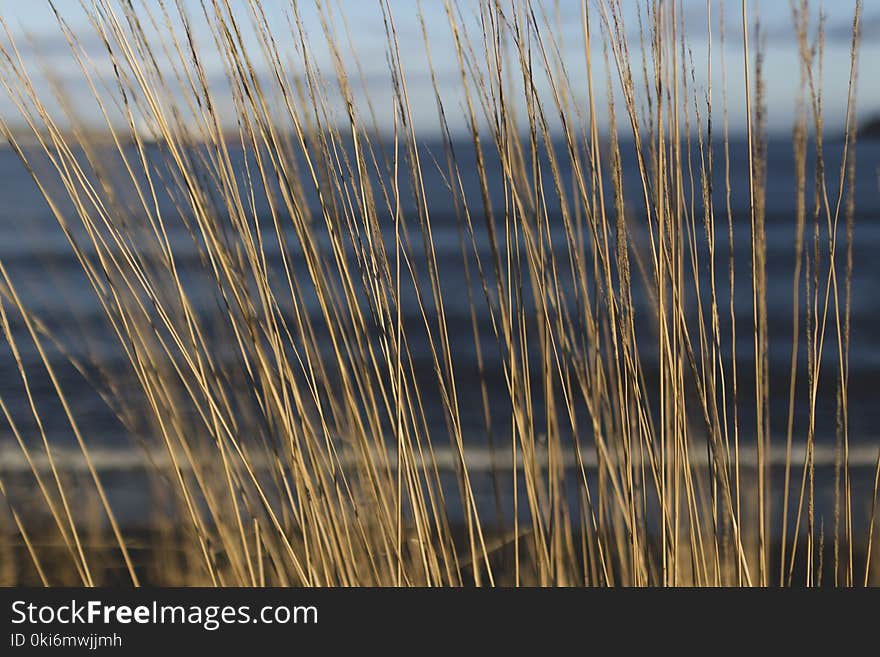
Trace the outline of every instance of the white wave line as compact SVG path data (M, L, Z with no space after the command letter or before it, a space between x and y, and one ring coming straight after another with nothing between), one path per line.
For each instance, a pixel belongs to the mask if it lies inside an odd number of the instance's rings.
M171 467L171 458L164 448L149 449L124 447L100 447L89 450L89 455L95 468L104 472L144 471L155 468L164 469ZM494 468L508 470L514 465L510 449L498 448L493 451L484 446L467 446L464 452L465 461L470 472L490 472ZM28 472L30 468L24 454L16 444L8 443L0 447L0 471L11 474ZM72 472L82 472L87 470L86 460L77 448L52 448L52 456L57 468ZM874 467L877 461L879 441L849 446L849 465L855 468ZM437 469L445 471L454 471L460 466L458 451L450 448L434 447ZM829 467L838 462L838 449L832 445L814 445L813 460L816 467ZM766 456L765 463L770 467L784 466L786 462L786 450L784 445L773 445ZM739 467L756 468L758 462L756 448L740 444ZM35 448L31 452L31 460L38 471L48 471L50 461L42 450ZM563 448L561 456L561 465L568 469L579 467L573 448ZM690 458L692 467L707 467L708 457L705 449L693 449ZM792 445L791 462L794 467L803 465L805 454L805 443ZM585 468L594 469L599 465L595 450L583 447L581 451ZM360 457L352 451L343 450L339 452L343 467L353 467ZM548 451L545 445L535 445L535 457L540 465L548 463ZM262 455L251 458L251 467L268 468L270 459ZM522 468L522 452L516 455L516 468ZM633 467L641 465L641 455L634 454ZM391 464L396 462L395 451L391 448L388 453ZM177 459L183 468L189 468L182 454ZM434 464L417 461L418 466L424 468Z

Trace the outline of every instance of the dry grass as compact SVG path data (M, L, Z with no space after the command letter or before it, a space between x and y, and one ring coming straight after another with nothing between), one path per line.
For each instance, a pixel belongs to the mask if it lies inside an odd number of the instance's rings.
M104 371L104 363L76 364L84 372L104 372L95 384L128 432L164 458L153 467L154 487L176 519L144 520L150 532L131 533L117 523L77 415L53 368L54 340L0 260L0 324L30 413L17 418L0 396L4 418L29 467L29 493L50 521L33 530L3 486L21 547L13 579L98 584L123 574L134 583L237 585L805 585L871 582L876 476L868 525L854 511L850 473L847 399L859 6L853 21L852 69L840 172L825 171L821 75L824 35L809 24L807 2L792 1L804 91L792 138L797 172L790 389L769 390L767 289L766 260L766 116L762 40L749 41L755 17L742 0L742 25L722 25L717 3L707 2L708 59L694 62L679 1L644 3L637 25L625 24L621 0L583 1L580 10L584 58L579 71L566 69L551 7L523 0L444 5L461 83L469 145L454 137L433 64L431 73L444 152L430 162L416 131L395 14L387 0L377 2L385 25L394 131L381 133L358 66L352 69L340 13L318 2L322 33L308 34L295 1L286 25L270 25L259 3L204 2L201 9L98 0L86 9L114 67L108 79L95 73L79 36L57 18L95 104L88 123L63 95L45 98L8 30L0 48L0 81L19 115L3 118L0 128L44 195L100 305L126 371ZM450 335L444 269L436 254L435 215L424 175L439 167L456 208L481 399L461 399L457 346L466 336ZM63 470L21 349L35 350L82 458L106 530L87 537ZM735 281L734 232L728 115L728 86L745 89L748 141L750 278ZM838 440L833 528L815 515L815 428L821 379L837 380ZM714 43L739 39L746 77L731 80ZM202 287L182 273L174 235L185 234L197 253ZM466 435L461 411L480 403L486 438ZM789 405L787 435L770 435L770 403ZM225 84L211 84L204 63L209 51L223 59ZM638 164L640 186L625 188L622 164L626 148ZM751 372L737 358L737 330L753 340ZM771 455L784 448L784 486L774 490ZM473 445L489 448L489 482L473 464ZM313 38L332 53L333 70L318 70ZM800 340L806 341L808 385L798 385ZM751 288L749 309L734 307L735 284ZM809 428L795 431L795 403L809 407ZM434 374L417 376L415 353L428 353ZM442 408L445 432L429 420L426 408ZM724 65L723 89L713 89L712 66ZM221 311L205 311L204 281ZM419 7L426 54L436 59ZM696 71L707 72L708 88L698 87ZM477 11L479 31L461 13ZM479 499L494 498L494 517ZM753 398L754 414L740 411Z

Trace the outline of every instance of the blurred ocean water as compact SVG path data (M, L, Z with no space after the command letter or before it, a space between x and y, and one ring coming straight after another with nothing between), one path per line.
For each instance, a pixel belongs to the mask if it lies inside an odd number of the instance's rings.
M0 256L26 305L40 318L69 355L110 372L125 372L127 365L117 338L109 331L101 309L66 239L26 171L11 150L0 148ZM443 144L425 143L423 164L428 201L466 442L476 456L487 444L470 310L475 305L484 362L483 374L493 410L493 432L508 439L511 428L503 371L472 252L469 256L470 281L466 280L462 257L460 216L438 164L445 161ZM880 337L880 254L880 142L858 144L854 226L849 391L849 432L855 458L872 464L880 437ZM792 331L792 280L795 262L795 178L791 143L783 139L769 142L766 208L771 424L774 445L785 441ZM754 424L750 374L753 370L749 207L745 142L730 143L731 205L734 233L732 248L736 270L737 354L741 379L740 418L744 439ZM116 416L61 350L50 344L54 366L85 437L108 469L126 467L140 447L125 433ZM72 433L22 323L10 315L32 390L50 438L63 448L74 446ZM208 316L218 310L218 297L190 234L172 221L170 236L178 270L197 308ZM715 145L716 287L720 304L722 334L729 336L727 266L729 253L722 145ZM824 375L819 384L816 436L824 450L832 449L837 436L836 389L837 350L833 327L829 323L823 358ZM0 393L26 439L37 439L24 388L8 346L0 344ZM410 344L430 430L444 434L444 408L436 389L436 374L427 340L414 338ZM631 145L623 144L624 176L633 249L648 248L639 177ZM481 259L488 265L490 256L477 176L463 179ZM708 302L709 274L699 183L695 183L697 241L701 260L698 276L705 311ZM414 285L404 288L404 326L416 336L424 325L416 301ZM829 141L826 152L831 204L836 203L841 144ZM637 325L650 326L652 313L646 284L637 281L633 290ZM795 421L795 441L803 441L808 413L806 381L799 381ZM487 164L496 215L502 216L504 202L501 169L490 158ZM656 344L644 339L641 355L649 390L658 378ZM0 448L7 468L15 468L17 450L7 423L0 420ZM566 250L562 221L548 188L552 242L558 251ZM404 213L415 253L423 253L413 199L405 198ZM841 208L837 262L840 290L843 301L846 234ZM300 248L292 231L287 238L296 274L308 281ZM456 144L456 156L462 172L476 166L471 144ZM812 249L812 160L808 160L807 248ZM281 272L281 254L271 236L266 246L270 271ZM820 216L821 272L827 272L827 230ZM806 356L802 284L800 371L805 372ZM225 367L240 367L233 348L216 354ZM314 315L320 331L317 304L306 288L301 302ZM431 297L425 266L418 271L423 295ZM537 424L542 421L541 390L535 390ZM686 307L693 312L699 301L692 285ZM314 233L320 249L328 246L320 225ZM383 227L392 245L393 225L386 217ZM265 198L256 198L258 212L269 213ZM570 292L572 283L562 278L563 293ZM169 199L164 199L166 213L175 214ZM271 221L265 220L265 233L272 234ZM137 390L130 390L131 398L137 403ZM700 160L693 160L695 177ZM562 171L569 182L572 172Z

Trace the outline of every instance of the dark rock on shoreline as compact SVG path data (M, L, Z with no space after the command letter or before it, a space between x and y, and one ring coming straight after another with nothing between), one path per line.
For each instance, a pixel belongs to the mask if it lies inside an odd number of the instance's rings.
M859 128L857 134L859 138L873 140L880 140L880 115L871 118L864 122Z

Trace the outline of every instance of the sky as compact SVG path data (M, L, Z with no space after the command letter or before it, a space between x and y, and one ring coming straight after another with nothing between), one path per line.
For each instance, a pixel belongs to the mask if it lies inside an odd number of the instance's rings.
M768 112L767 123L770 133L790 133L800 83L797 47L788 0L748 0L749 24L759 17L766 39L765 70ZM48 2L0 0L0 14L29 66L37 74L43 65L74 95L88 93ZM364 70L364 79L381 127L388 128L392 120L393 97L387 68L385 35L379 0L325 0L348 25L353 48ZM824 4L812 0L811 11L814 17L823 10L827 18L827 38L823 80L826 120L828 125L842 125L846 106L852 19L856 0L826 0ZM400 39L400 46L416 128L426 132L437 129L437 115L415 0L390 0ZM731 131L740 133L745 127L740 0L726 0L723 5L727 34L727 49L721 53L717 21L722 12L721 0L710 0L713 19L713 86L718 94L722 83L720 57L726 58ZM451 33L441 0L422 0L433 60L453 130L464 128L463 102ZM580 16L580 0L545 0L537 3L558 14L562 55L571 76L577 102L586 103L586 84ZM880 0L864 0L860 83L858 89L859 120L880 113L880 85L872 84L872 64L880 61ZM696 65L696 82L703 89L707 86L707 0L683 0L683 17ZM77 0L57 0L57 7L64 18L86 45L98 68L109 74L109 61L95 37ZM290 53L295 66L297 61L289 28L290 0L266 1L262 4L282 48ZM312 0L301 0L300 7L318 66L330 73L332 64ZM621 0L628 31L637 31L637 8L645 0ZM16 123L16 112L4 92L0 92L0 113L11 125ZM476 26L477 0L460 0L463 19ZM222 85L223 66L217 55L206 59L211 79ZM195 39L210 52L210 36L205 27ZM181 0L194 16L200 13L198 0ZM594 62L601 62L601 47L594 33ZM633 39L633 58L637 57L638 39ZM338 19L336 28L344 35L344 23ZM604 82L597 82L600 93L604 93Z

